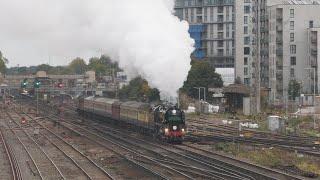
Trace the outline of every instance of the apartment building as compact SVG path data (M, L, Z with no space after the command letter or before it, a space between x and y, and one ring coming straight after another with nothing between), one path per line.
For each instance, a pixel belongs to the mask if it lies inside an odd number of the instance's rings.
M196 50L193 54L193 58L203 60L208 60L211 64L218 68L234 67L234 60L235 48L234 41L235 19L234 4L235 0L175 0L175 13L181 20L185 20L189 22L190 26L189 32L196 42Z
M273 5L268 7L269 25L269 83L271 90L271 95L270 97L272 101L281 100L288 97L288 85L290 81L294 79L301 83L303 93L313 93L313 89L318 89L317 84L318 70L317 43L316 41L318 33L318 27L320 27L320 3L317 1L308 1L288 1L283 4ZM314 77L316 77L315 85L314 82Z

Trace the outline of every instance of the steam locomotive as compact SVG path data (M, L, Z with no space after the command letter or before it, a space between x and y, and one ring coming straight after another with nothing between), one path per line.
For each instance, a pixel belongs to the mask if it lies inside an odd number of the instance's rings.
M96 97L89 97L85 98L78 98L77 109L78 113L82 115L92 115L97 117L101 117L105 120L111 120L116 122L120 124L128 124L133 126L140 131L146 132L154 136L166 141L173 142L182 142L186 131L185 120L185 116L184 112L180 109L174 106L167 106L163 105L151 106L150 104L132 101L124 102L120 102L119 100L106 98Z

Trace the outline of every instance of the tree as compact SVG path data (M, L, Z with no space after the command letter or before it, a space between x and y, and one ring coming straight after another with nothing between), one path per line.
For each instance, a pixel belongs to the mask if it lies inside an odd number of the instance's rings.
M40 64L42 65L37 66L37 71L44 71L48 73L53 67L47 64Z
M159 101L160 99L160 94L159 90L155 88L151 88L146 80L140 77L139 77L132 79L129 83L129 85L125 86L120 90L119 95L120 99L125 100L132 100L144 102L150 102Z
M87 65L85 61L82 59L78 57L72 61L69 65L68 67L72 73L79 74L83 74L85 73L87 69Z
M290 100L294 100L296 98L294 97L299 97L300 95L300 90L301 88L300 83L299 83L295 80L290 80L289 83L288 88L288 92L289 98Z
M208 88L216 88L221 87L223 86L223 82L221 76L221 75L216 73L214 68L207 62L203 61L194 61L187 77L187 80L185 81L183 86L181 90L186 93L191 97L194 98L198 98L198 89L195 89L195 87L205 87L206 91L207 92L208 92ZM207 99L211 99L210 95L209 97L208 95Z
M88 68L91 70L95 71L98 76L105 75L109 75L115 72L121 71L116 62L112 62L111 58L105 55L102 55L100 58L94 57L89 60Z
M6 59L3 55L1 51L0 52L0 72L4 74L6 70L6 64L8 63L8 59Z

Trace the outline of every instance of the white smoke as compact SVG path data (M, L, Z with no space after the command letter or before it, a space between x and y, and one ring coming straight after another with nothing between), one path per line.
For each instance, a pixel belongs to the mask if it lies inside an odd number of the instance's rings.
M140 75L149 81L152 86L158 88L164 94L175 97L178 89L183 83L190 68L190 55L193 50L193 42L188 33L188 23L179 21L178 17L172 16L174 1L170 0L53 0L0 0L0 37L1 49L10 60L12 65L19 64L26 65L43 63L49 56L54 60L54 64L68 64L72 58L79 56L87 58L102 53L110 55L112 59L118 61L121 67L131 76Z

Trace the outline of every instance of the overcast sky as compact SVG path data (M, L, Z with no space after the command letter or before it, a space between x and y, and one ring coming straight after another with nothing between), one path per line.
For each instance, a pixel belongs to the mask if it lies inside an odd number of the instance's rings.
M99 56L103 53L109 53L112 49L106 48L106 44L108 40L103 34L110 33L110 26L114 26L114 22L123 20L128 16L136 17L148 15L151 12L145 9L152 5L145 0L51 0L0 0L0 49L3 53L10 61L9 66L37 65L43 63L49 63L52 65L63 65L67 64L74 58L78 56L88 59L93 56ZM169 8L173 8L173 0L155 0L156 4L160 2L165 4ZM126 8L126 12L122 11ZM110 21L107 23L102 21Z
M120 67L131 77L139 75L147 79L151 86L158 88L162 93L173 97L177 96L177 91L182 85L190 69L190 55L193 51L194 40L190 38L188 31L188 23L172 15L174 0L0 0L0 49L9 60L11 66L38 65L44 63L50 63L50 65L66 65L74 58L79 57L86 58L106 54L119 63Z

